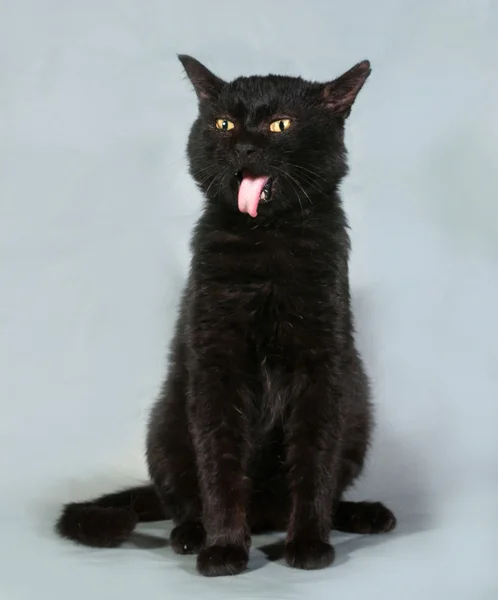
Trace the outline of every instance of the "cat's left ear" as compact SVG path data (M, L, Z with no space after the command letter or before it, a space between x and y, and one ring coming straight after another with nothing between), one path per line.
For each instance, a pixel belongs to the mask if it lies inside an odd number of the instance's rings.
M219 93L225 82L214 74L202 64L193 57L186 55L178 55L178 58L182 64L189 78L200 101L205 100L212 100Z
M323 91L323 100L326 106L338 116L343 118L347 118L351 111L352 106L359 92L363 86L371 72L370 61L364 60L356 65L333 81L325 85Z

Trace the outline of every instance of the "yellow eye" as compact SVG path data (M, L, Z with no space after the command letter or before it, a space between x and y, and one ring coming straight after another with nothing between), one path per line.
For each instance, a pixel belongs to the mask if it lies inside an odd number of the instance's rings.
M270 130L273 132L279 133L284 131L288 129L291 125L291 120L289 119L278 119L280 120L273 121L270 125Z
M216 128L221 130L226 131L232 130L235 126L233 122L229 120L225 119L217 119L216 122Z

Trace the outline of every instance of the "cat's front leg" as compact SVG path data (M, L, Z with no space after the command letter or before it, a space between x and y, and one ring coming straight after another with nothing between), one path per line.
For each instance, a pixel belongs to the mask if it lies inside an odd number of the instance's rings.
M248 366L243 349L232 346L229 332L226 336L218 330L213 335L213 339L202 338L203 345L199 347L190 376L189 412L190 426L195 447L202 501L203 524L206 531L206 546L200 553L197 560L197 567L200 573L208 576L231 575L244 571L248 565L250 536L246 515L250 490L250 482L246 474L250 443L248 412L248 393L245 382L248 378Z
M332 385L330 374L325 363L300 374L300 386L302 391L292 404L286 427L287 460L289 483L291 495L291 510L288 527L285 556L289 566L304 569L320 569L330 565L334 558L334 550L329 541L331 526L331 507L336 487L342 431L341 399L339 389Z

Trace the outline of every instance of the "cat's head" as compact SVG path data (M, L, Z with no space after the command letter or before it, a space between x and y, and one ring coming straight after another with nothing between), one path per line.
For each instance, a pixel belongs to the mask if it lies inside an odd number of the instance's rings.
M359 92L371 72L369 61L360 62L335 80L325 83L309 82L297 77L271 75L263 76L241 77L226 83L191 56L178 55L199 99L199 115L192 128L188 145L188 153L191 174L209 201L248 213L253 216L312 205L326 196L347 173L346 154L344 143L344 123Z

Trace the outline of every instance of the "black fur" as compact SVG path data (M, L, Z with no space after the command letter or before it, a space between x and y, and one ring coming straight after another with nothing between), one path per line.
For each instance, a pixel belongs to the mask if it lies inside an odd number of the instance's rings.
M368 61L362 62L334 81L323 84L285 76L243 77L226 84L192 57L179 56L199 98L199 112L188 141L189 170L206 198L205 207L192 236L192 262L172 343L168 376L150 417L147 445L148 467L153 486L66 507L57 526L62 535L90 545L109 546L123 542L138 520L172 517L176 526L172 533L172 547L179 553L198 553L198 570L206 576L241 573L247 566L252 531L287 530L286 559L290 566L306 569L327 567L335 557L329 538L331 528L359 533L387 532L395 526L395 516L380 503L347 503L340 498L362 470L373 424L368 380L355 345L348 274L349 242L346 219L337 190L347 172L344 126L356 97L371 71ZM237 210L237 191L243 172L271 177L271 194L266 203L260 202L256 219ZM271 120L289 118L292 125L284 132L270 132ZM216 119L227 119L235 124L231 130L216 129Z
M166 518L167 514L162 506L154 487L150 485L108 494L90 502L72 503L65 506L62 514L56 525L57 530L60 535L70 539L74 539L88 546L101 547L116 547L122 544L128 538L138 521L144 522L161 520Z

